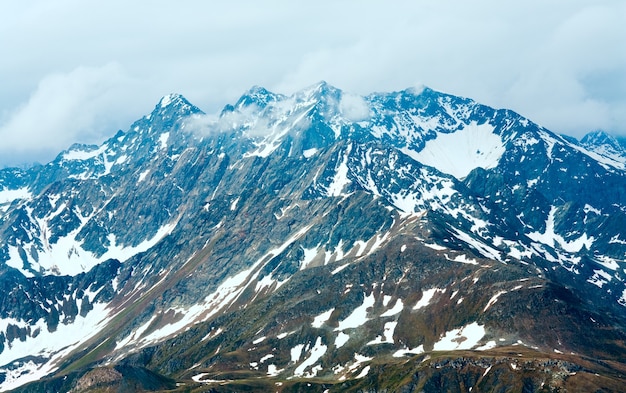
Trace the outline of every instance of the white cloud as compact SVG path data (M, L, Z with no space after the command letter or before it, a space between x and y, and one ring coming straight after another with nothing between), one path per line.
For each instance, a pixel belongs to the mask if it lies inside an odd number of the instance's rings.
M343 116L348 120L355 122L361 121L369 119L370 115L370 110L369 106L366 101L362 97L357 95L344 92L341 96L341 99L339 104L339 108Z
M250 105L233 111L228 111L220 115L216 114L199 114L193 115L185 120L187 130L201 136L210 135L216 133L230 132L245 128L250 136L254 136L267 134L270 126L267 120L257 116L259 109L256 105Z
M79 67L68 73L51 74L43 79L25 104L15 110L0 127L0 153L17 151L36 155L48 151L59 152L75 142L98 143L104 134L114 134L116 125L115 118L123 118L128 114L127 103L119 100L120 96L130 91L133 83L119 65L112 63L101 67ZM115 116L113 119L109 118L113 112Z
M390 2L348 0L339 2L323 0L308 3L274 0L261 4L251 0L238 0L222 3L190 0L183 5L163 0L151 1L150 6L113 0L96 4L74 0L1 2L0 6L0 35L12 38L0 41L2 86L0 90L0 123L5 137L10 124L14 133L35 129L33 117L47 117L56 136L61 130L78 129L68 114L71 109L84 131L63 132L65 145L73 135L85 140L97 134L112 135L107 122L121 129L147 112L164 93L179 92L207 112L216 112L254 84L287 95L321 80L363 96L375 91L394 91L421 84L449 93L470 97L488 105L512 109L557 132L580 134L597 127L626 134L626 52L620 49L626 47L626 3L622 0L569 0L510 2L479 0L474 2L401 0ZM39 97L52 96L51 90L62 90L65 98L43 115L35 111ZM108 101L89 94L88 89L105 89L123 108L118 110ZM92 81L81 86L72 86L70 79ZM136 88L123 87L130 79ZM5 145L18 149L18 141ZM54 89L64 83L71 87Z
M276 128L280 130L288 129L292 132L297 132L308 128L310 124L310 119L306 118L299 119L297 123L283 123L283 119L288 119L295 103L295 97L290 97L274 102L270 102L264 110L253 104L248 105L240 108L236 108L232 111L227 111L221 114L201 114L193 115L186 119L186 130L200 136L210 135L216 133L226 133L236 131L243 129L248 137L264 137L274 132ZM262 114L266 111L273 114L267 117Z

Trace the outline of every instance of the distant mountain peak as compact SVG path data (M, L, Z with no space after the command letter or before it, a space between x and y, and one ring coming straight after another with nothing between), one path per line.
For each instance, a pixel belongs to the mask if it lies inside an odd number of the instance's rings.
M160 108L164 108L170 106L176 106L180 104L181 103L190 105L190 104L185 98L185 97L180 94L176 93L170 93L170 94L163 96L159 102L158 105Z
M188 101L183 95L174 93L163 96L150 114L144 117L145 120L153 121L157 118L161 120L163 127L167 128L172 126L177 121L185 117L196 114L203 114L203 111ZM133 124L133 128L137 124Z
M264 108L270 103L282 100L284 97L283 95L274 93L261 86L255 85L244 93L235 104L234 106L227 106L225 109L231 110L235 108L242 108L254 105L260 108Z
M152 113L153 114L162 113L177 113L181 115L189 115L195 113L202 113L202 111L194 105L189 102L183 95L176 93L173 93L163 96L156 106Z
M617 139L603 130L597 130L587 134L581 139L580 144L588 150L613 161L613 162L620 163L618 166L623 167L626 163L626 147Z
M342 90L330 84L323 80L322 80L317 83L306 88L295 94L298 95L302 95L302 96L319 98L326 97L338 97L342 94Z
M621 146L617 140L617 139L610 135L606 132L602 130L598 130L587 133L581 140L582 145L608 145L619 150Z

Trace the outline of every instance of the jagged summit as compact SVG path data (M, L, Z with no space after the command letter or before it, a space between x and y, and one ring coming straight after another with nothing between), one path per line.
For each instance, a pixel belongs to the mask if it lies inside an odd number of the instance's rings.
M606 132L601 130L597 130L586 134L580 141L583 146L590 147L604 147L615 152L624 152L625 148L617 139Z
M270 103L282 100L285 96L278 94L273 93L269 91L263 87L258 86L254 86L242 95L238 101L234 104L234 108L241 108L249 106L253 104L260 108L264 108Z
M169 106L175 107L186 106L192 106L189 102L183 95L176 93L171 93L162 97L156 107L165 108Z
M295 94L296 96L313 97L317 98L326 97L337 97L342 94L342 90L322 80L312 85L301 90Z
M204 112L189 102L185 97L180 94L173 93L164 96L157 104L151 114L145 117L149 120L153 118L160 118L164 127L171 127L176 121L188 116L195 114L202 114Z
M599 130L588 133L581 139L580 144L588 150L596 154L604 160L609 165L622 169L626 168L626 145L604 131Z

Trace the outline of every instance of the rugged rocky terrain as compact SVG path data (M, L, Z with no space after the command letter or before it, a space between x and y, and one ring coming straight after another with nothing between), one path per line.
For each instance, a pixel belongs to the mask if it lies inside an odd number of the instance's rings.
M323 82L288 97L255 86L217 116L206 115L180 95L165 96L150 113L99 146L74 145L46 165L0 172L0 390L35 391L471 391L626 391L626 355L626 148L621 141L597 131L580 140L559 136L508 110L499 110L425 88L355 97Z

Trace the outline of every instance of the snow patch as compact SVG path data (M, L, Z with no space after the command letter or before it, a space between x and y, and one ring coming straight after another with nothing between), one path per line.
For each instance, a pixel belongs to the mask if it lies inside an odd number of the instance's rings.
M479 325L476 321L468 325L446 332L438 342L434 344L433 351L445 351L470 349L477 345L480 340L484 337L485 333L484 326Z
M312 327L315 328L320 328L324 325L323 324L327 322L335 308L331 308L331 309L315 317L313 322L312 323Z
M464 263L465 264L478 265L478 262L474 259L468 257L464 254L459 254L454 257L454 259L448 259L448 260L456 262Z
M374 293L372 292L370 295L365 297L363 302L361 306L357 307L347 318L341 321L335 331L342 331L346 329L354 328L358 327L362 325L368 321L367 314L367 310L374 305L375 301Z
M386 311L382 314L381 313L380 317L388 317L393 316L399 313L403 310L404 306L403 302L401 299L397 299L397 300L393 308Z
M385 323L382 336L378 336L373 340L367 343L367 345L371 345L382 344L387 343L394 344L393 336L398 322L396 321Z
M360 379L366 377L370 370L370 365L365 366L367 367L362 368L364 369L354 378L356 379Z
M422 297L418 302L413 308L413 310L417 310L424 307L428 306L433 297L436 293L445 293L446 289L435 288L431 288L423 292Z
M618 303L623 306L626 307L626 289L624 289L621 296L618 300Z
M36 322L30 329L39 329L40 333L35 337L27 337L25 341L15 340L5 347L4 351L0 355L0 365L6 365L0 371L6 373L5 380L0 383L0 391L10 390L32 381L39 380L57 369L58 361L66 356L81 344L98 333L111 319L105 303L95 303L93 308L85 317L78 315L73 323L67 325L60 323L54 332L49 332L46 324L43 319ZM8 369L9 364L25 357L40 357L42 362L23 362L20 368L13 370Z
M163 150L167 149L168 144L168 140L170 136L170 133L168 132L164 132L166 133L162 133L159 137L160 149Z
M480 351L484 351L492 349L496 347L497 345L495 341L493 340L491 340L484 345L480 346L474 349Z
M363 363L371 361L374 358L355 353L354 356L354 362L348 367L348 371L353 373L354 372L358 369L360 368ZM365 376L369 371L371 366L367 365L356 378L361 378Z
M456 237L460 240L475 248L481 255L487 258L496 260L501 261L501 257L499 251L495 249L481 241L474 238L466 233L459 230L455 228L450 228L455 232L454 235Z
M417 152L405 148L403 152L421 163L435 168L444 173L450 174L459 179L466 177L472 170L479 167L487 169L496 167L505 149L503 142L500 136L493 133L495 127L486 123L479 126L475 121L460 130L450 134L438 133L435 139L427 141L425 147Z
M270 376L274 377L279 375L285 369L278 369L276 365L272 364L269 364L268 367L267 375Z
M13 190L7 190L7 189L0 191L0 204L7 204L12 202L18 199L29 199L33 196L28 189L29 188L23 187L25 188L21 188Z
M126 155L122 155L115 161L115 165L120 165L124 163L128 160L128 156Z
M311 148L303 151L303 155L305 158L309 158L315 155L318 151L318 149L316 148Z
M208 379L204 379L205 376L210 375L207 373L201 373L196 375L192 376L192 380L197 383L210 384L221 384L225 383L232 382L232 380L222 380Z
M346 264L341 265L334 269L331 273L333 275L337 274L338 273L350 265L350 263L346 263Z
M578 239L568 242L560 235L555 232L555 215L557 210L556 206L552 206L550 211L546 220L544 233L534 232L527 235L530 239L535 241L555 248L558 244L564 250L571 253L579 252L584 246L590 250L594 241L594 237L588 237L586 233L583 233Z
M140 173L138 178L137 183L139 183L145 180L146 176L149 174L150 170L151 169L146 169L146 170Z
M348 172L348 167L347 163L349 154L351 150L351 145L345 153L342 161L337 169L331 184L327 188L327 196L341 196L343 190L347 185L351 183L347 176Z
M338 348L342 347L350 338L351 337L347 334L342 332L340 332L337 336L335 340L335 347Z
M318 247L316 247L309 249L302 247L301 247L304 253L304 257L300 265L300 270L304 270L313 260L317 255L318 251Z
M620 234L617 234L610 239L609 244L619 244L626 245L626 241L621 239L620 238Z
M304 349L304 344L299 344L295 346L290 350L291 360L293 362L298 362L302 354L302 350Z
M237 207L237 205L240 199L240 197L236 197L231 203L230 208L231 211L235 211Z
M619 265L619 261L604 255L596 255L594 259L594 261L608 269L615 271L615 270L619 269L620 263Z
M393 357L401 357L409 355L416 355L421 354L425 352L424 349L423 345L418 346L418 347L411 349L407 347L403 349L397 351L392 354Z
M98 149L90 150L71 150L64 153L62 159L66 161L82 161L91 159L96 157L104 153L107 149L109 145L101 145Z
M314 365L326 352L328 347L322 343L321 337L317 337L316 341L311 351L311 355L306 359L296 368L294 372L294 376L309 378L311 378L317 375L317 372L321 370L321 367L317 368L313 367L310 372L305 374L305 370L309 367Z
M424 247L425 246L434 250L438 251L442 251L447 249L448 248L434 243L424 243Z
M606 284L611 281L613 277L608 273L603 270L594 270L594 275L586 281L597 286L601 289L605 283Z
M176 226L176 223L170 223L160 228L153 237L135 246L124 246L116 244L116 237L113 233L108 235L109 245L108 249L102 256L98 257L92 253L83 249L75 239L82 228L81 226L64 237L59 238L55 244L45 244L44 249L38 251L38 261L28 259L31 266L36 271L43 270L49 274L68 275L74 276L87 271L99 264L109 259L115 259L124 262L139 253L144 252L151 248L163 238L171 233ZM32 276L31 272L23 268L24 264L17 248L9 245L9 259L6 263L22 272L27 277ZM47 225L43 220L37 220L42 232L46 231ZM87 222L89 218L85 218L84 222Z
M484 312L488 310L498 299L501 295L507 293L507 291L499 291L493 296L492 297L484 308L483 311Z
M167 106L172 102L173 94L168 94L163 97L160 102L160 106L161 108L165 108Z

